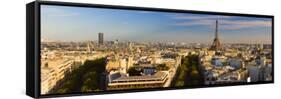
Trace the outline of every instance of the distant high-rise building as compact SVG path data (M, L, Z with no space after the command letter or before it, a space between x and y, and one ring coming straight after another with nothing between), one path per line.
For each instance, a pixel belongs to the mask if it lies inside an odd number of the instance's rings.
M212 45L210 49L213 50L215 50L216 51L221 49L221 45L218 34L218 20L216 20L216 24L215 33L215 38Z
M98 42L101 46L104 42L104 34L102 33L98 33Z

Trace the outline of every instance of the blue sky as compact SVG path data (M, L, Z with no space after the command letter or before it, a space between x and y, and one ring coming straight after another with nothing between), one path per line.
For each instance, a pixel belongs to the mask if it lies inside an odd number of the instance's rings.
M107 9L93 8L73 7L59 6L41 5L41 35L43 39L67 41L89 41L87 40L96 41L98 38L98 33L100 32L104 33L104 37L106 41L118 40L121 41L135 41L140 42L144 41L159 42L178 42L195 43L193 42L202 43L212 43L214 36L215 24L215 20L219 20L219 34L221 42L230 43L271 43L271 19L263 18L228 16L211 15L201 14L174 13L142 11Z

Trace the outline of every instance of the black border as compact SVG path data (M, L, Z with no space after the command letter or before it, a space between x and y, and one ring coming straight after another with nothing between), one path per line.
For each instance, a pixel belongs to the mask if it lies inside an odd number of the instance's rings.
M26 54L26 87L26 94L29 95L34 96L35 90L31 90L31 89L35 89L35 76L34 78L35 70L35 64L33 64L33 61L35 61L35 58L33 57L32 56L35 49L35 46L32 44L36 41L34 41L35 36L34 38L35 29L34 31L35 24L33 24L35 20L34 19L35 15L33 14L36 13L32 10L36 9L34 7L35 3L33 2L26 5ZM30 54L32 55L29 55Z
M203 11L185 10L173 9L157 8L137 7L129 6L109 5L96 4L78 3L63 2L49 1L35 1L35 54L35 85L35 97L45 98L54 97L76 96L85 95L96 95L103 94L124 93L138 92L153 91L161 91L166 90L185 89L202 88L215 87L232 86L243 85L264 84L266 84L274 83L274 16L272 15L268 15L248 14L235 13L217 12ZM235 83L220 85L214 85L194 86L190 87L164 88L144 89L140 89L120 90L109 91L95 92L88 92L86 93L84 92L60 94L53 94L41 95L40 89L41 85L40 76L40 44L41 38L40 34L41 30L40 31L41 26L40 21L40 6L42 5L52 5L61 6L82 7L95 8L116 9L132 10L151 11L162 12L183 13L204 14L214 15L218 15L237 16L250 17L267 18L271 18L272 20L272 71L273 75L272 76L272 81L257 82L245 83Z

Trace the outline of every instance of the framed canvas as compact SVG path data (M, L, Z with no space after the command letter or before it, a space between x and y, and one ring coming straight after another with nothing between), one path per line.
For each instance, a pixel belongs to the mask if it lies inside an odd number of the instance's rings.
M26 7L27 14L26 21L27 44L26 57L26 74L27 78L26 83L26 94L34 98L82 95L87 95L130 92L183 89L243 85L274 83L274 17L270 15L244 14L236 13L215 12L172 9L106 5L94 4L61 2L49 1L35 1L30 3Z

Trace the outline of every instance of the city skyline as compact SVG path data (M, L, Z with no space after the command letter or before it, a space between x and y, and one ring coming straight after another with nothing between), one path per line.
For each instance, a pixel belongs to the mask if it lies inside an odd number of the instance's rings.
M49 6L43 5L41 8L41 30L42 38L45 39L65 41L98 41L97 35L101 32L104 33L104 41L111 41L115 40L126 41L133 41L140 42L144 41L157 42L175 42L198 43L207 43L209 44L213 41L215 29L215 20L219 20L219 27L220 40L225 43L258 43L271 44L272 40L271 25L271 18L262 18L229 16L198 14L175 13L159 12L144 11L122 10L92 8L69 7Z
M41 94L64 94L76 92L96 92L118 90L143 89L164 88L187 88L201 86L233 84L244 84L268 82L273 82L273 48L271 35L271 18L262 18L212 15L158 12L107 9L91 8L47 6L41 6L41 23L41 28L40 59L41 57L40 66Z

